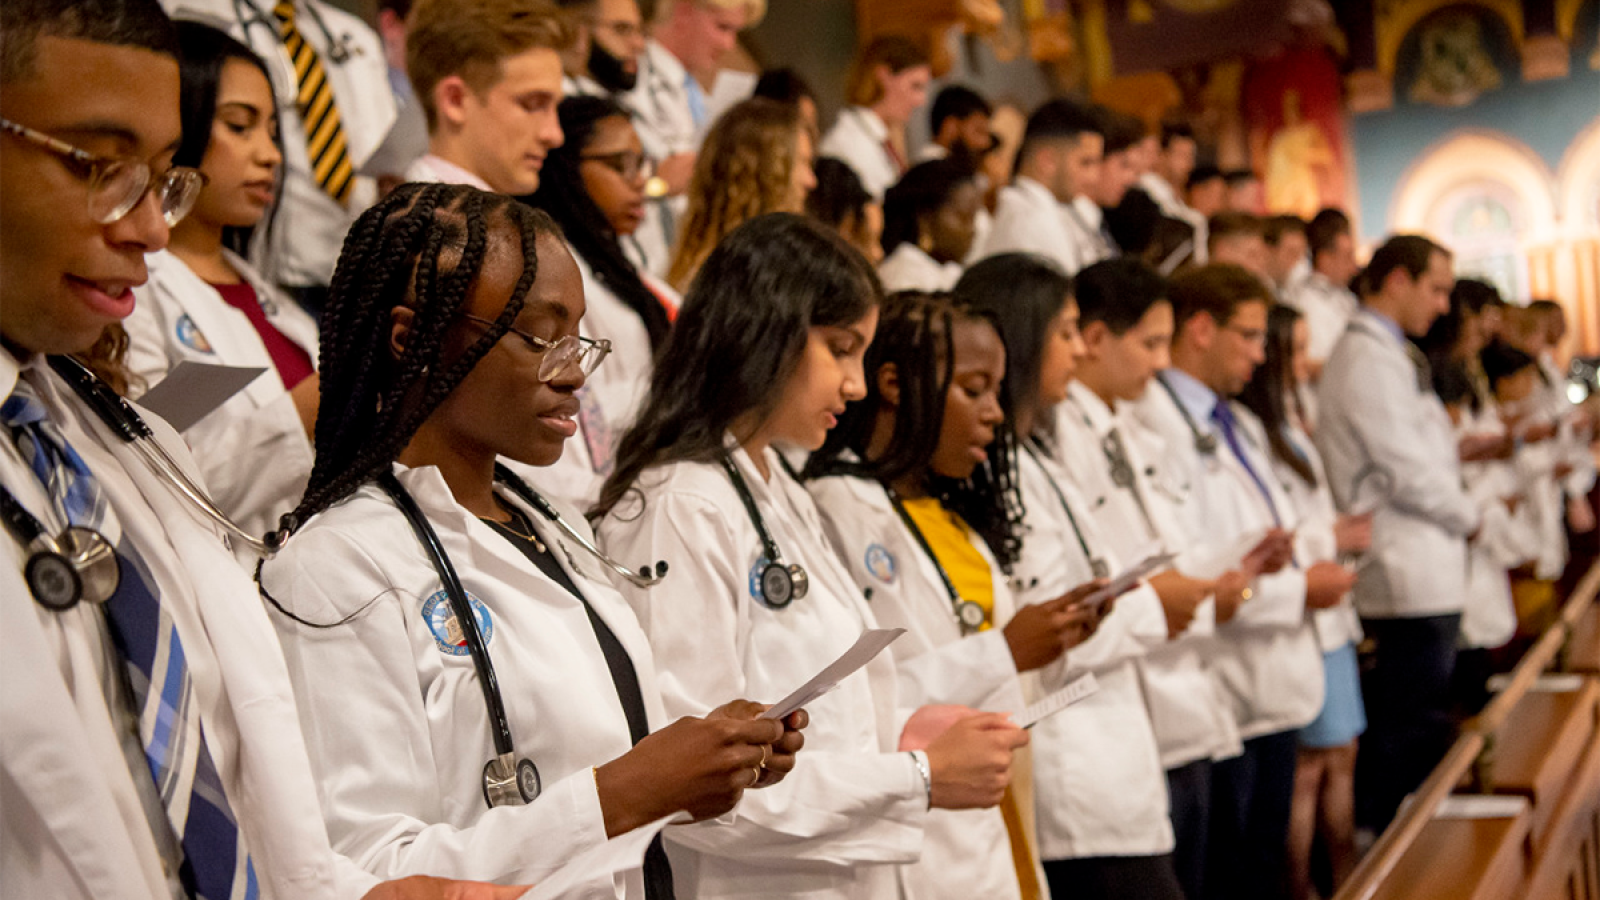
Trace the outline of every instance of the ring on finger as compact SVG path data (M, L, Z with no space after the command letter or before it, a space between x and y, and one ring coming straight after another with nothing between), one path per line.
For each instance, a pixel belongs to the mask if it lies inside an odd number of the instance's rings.
M762 758L757 768L764 772L767 768L771 752L771 745L764 744L761 745L762 753Z

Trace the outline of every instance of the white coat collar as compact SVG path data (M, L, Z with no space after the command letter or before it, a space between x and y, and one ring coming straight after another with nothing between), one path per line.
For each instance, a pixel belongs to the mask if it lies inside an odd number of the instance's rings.
M1013 187L1022 197L1028 203L1035 206L1044 206L1048 208L1058 208L1060 204L1056 197L1047 187L1025 175L1017 175L1013 181Z
M870 108L861 106L851 106L842 115L854 120L861 130L876 143L882 143L888 136L888 129L881 117Z
M24 368L37 359L37 355L32 355L28 361L19 361L8 348L0 347L0 402L9 397L14 390Z
M407 180L430 183L459 184L467 185L488 192L493 192L493 188L480 177L458 165L433 154L429 153L415 161L405 172Z
M1090 388L1075 379L1068 385L1068 401L1080 415L1096 436L1103 437L1118 425L1117 413L1109 406Z

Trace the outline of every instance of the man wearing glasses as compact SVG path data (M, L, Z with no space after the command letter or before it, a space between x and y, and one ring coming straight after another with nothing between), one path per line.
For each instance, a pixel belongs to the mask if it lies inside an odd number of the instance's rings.
M382 884L330 849L284 665L253 585L211 525L100 420L91 403L54 370L50 357L86 353L134 307L133 288L146 280L145 254L165 247L170 229L193 205L201 180L197 172L170 165L180 134L176 33L155 0L7 0L0 8L0 427L0 614L6 621L0 675L0 867L4 896L105 900L267 896L347 900L509 900L522 890L414 879ZM91 532L114 561L113 577L70 548ZM154 436L181 465L193 465L176 432L150 417Z
M1175 277L1168 287L1176 321L1169 368L1159 374L1133 412L1163 443L1178 522L1195 548L1185 559L1185 573L1217 579L1215 641L1207 656L1208 670L1231 711L1244 744L1242 754L1213 765L1203 898L1280 896L1299 731L1322 709L1324 685L1322 658L1308 612L1335 605L1351 587L1355 576L1333 561L1296 564L1293 543L1297 515L1272 466L1262 424L1232 398L1244 388L1264 358L1270 292L1261 280L1238 265L1212 264Z

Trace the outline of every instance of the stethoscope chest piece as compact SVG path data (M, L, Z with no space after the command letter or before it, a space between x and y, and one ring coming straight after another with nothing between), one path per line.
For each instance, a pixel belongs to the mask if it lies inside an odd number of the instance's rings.
M66 611L84 600L93 604L103 604L113 596L120 583L120 566L110 542L98 531L73 525L52 542L42 541L45 545L31 552L24 567L24 576L31 592L40 604L55 611Z
M531 804L542 792L542 780L536 767L528 758L515 759L511 753L497 755L485 765L483 777L483 789L485 800L491 808Z
M968 635L978 632L986 620L987 616L983 608L977 602L964 600L956 605L956 617L963 633Z
M771 608L782 609L791 604L794 600L804 598L809 591L809 576L801 566L792 564L785 564L780 561L766 563L760 574L760 588L764 604Z

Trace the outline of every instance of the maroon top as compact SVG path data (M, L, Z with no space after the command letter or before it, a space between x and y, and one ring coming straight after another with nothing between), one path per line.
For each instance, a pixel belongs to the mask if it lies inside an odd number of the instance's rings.
M285 388L291 390L315 371L313 363L306 351L287 337L268 320L253 286L248 281L234 284L211 284L229 305L245 314L261 339Z

